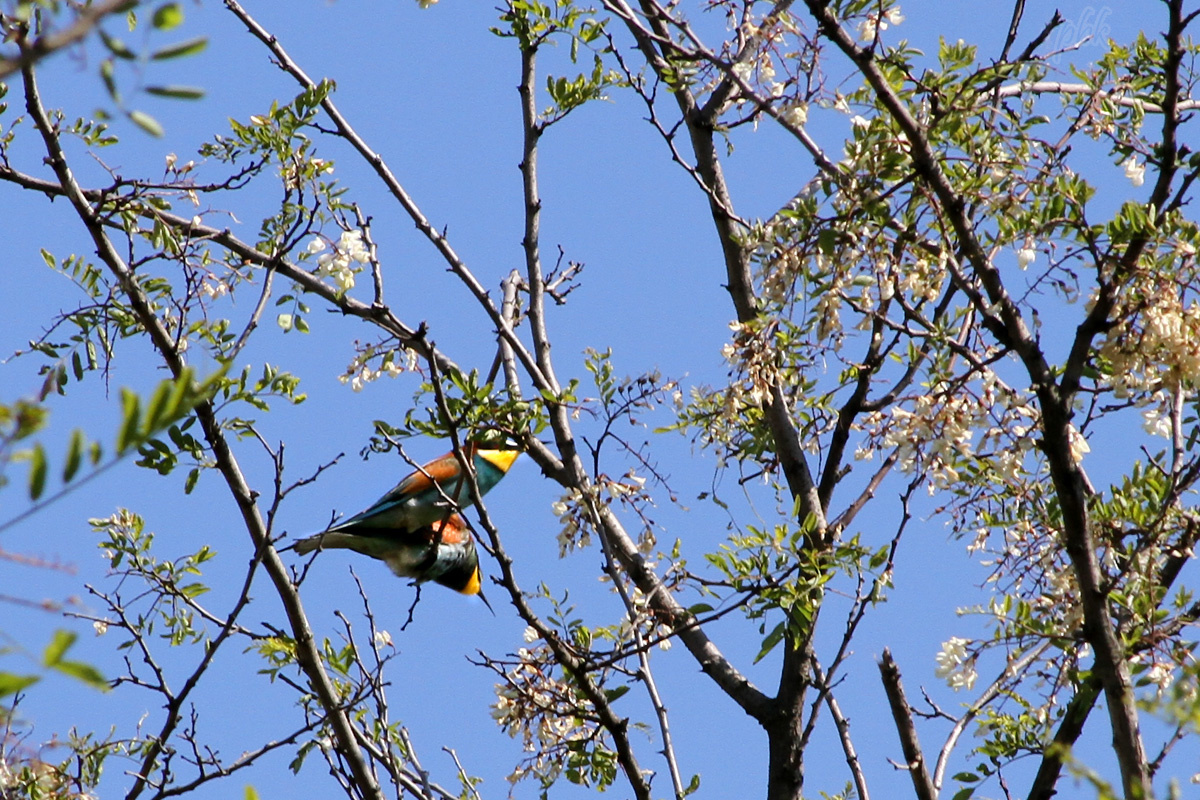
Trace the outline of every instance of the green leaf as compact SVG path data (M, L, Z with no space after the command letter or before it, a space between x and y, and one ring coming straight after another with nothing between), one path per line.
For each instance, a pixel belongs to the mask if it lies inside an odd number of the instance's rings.
M817 238L818 246L823 254L828 255L832 255L837 249L839 242L839 235L837 231L833 229L824 229L819 233Z
M121 455L133 445L136 444L136 436L138 428L139 412L139 399L137 394L127 389L122 389L122 423L118 434L116 446L117 454Z
M164 130L159 122L153 117L145 112L138 110L128 112L129 119L149 134L156 137L163 137Z
M191 583L180 588L181 593L188 598L194 598L206 593L211 590L208 587L200 583Z
M97 668L85 663L74 661L61 661L51 666L55 671L76 679L92 687L106 691L110 688L109 683Z
M618 699L629 691L630 687L627 685L623 685L612 689L605 689L604 693L607 700L610 703Z
M195 404L202 401L205 389L201 386L201 396L196 396L195 389L194 373L191 367L185 367L172 385L165 410L166 416L164 423L176 420L192 409Z
M52 668L61 663L64 655L77 639L77 635L70 631L60 629L55 631L52 641L46 647L43 654L43 662L44 666Z
M101 28L97 30L101 39L106 48L114 55L125 60L133 60L137 57L136 53L131 50L120 40L110 36Z
M785 623L781 622L764 638L762 648L759 653L754 659L754 663L758 663L770 653L778 644L782 640L785 630Z
M184 20L184 14L181 4L177 2L171 2L163 5L156 9L152 18L152 26L160 30L171 30L180 25Z
M197 37L157 50L149 56L153 60L162 60L188 56L196 54L206 49L208 41L207 37Z
M259 796L257 792L252 785L246 784L244 791L244 800L258 800Z
M108 93L114 102L120 103L121 99L115 80L114 73L115 69L113 57L108 57L101 61L99 68L100 75Z
M23 676L5 672L0 672L0 698L21 691L41 679L37 676L27 675Z
M161 421L168 418L170 413L166 406L173 387L169 381L163 381L156 388L147 404L144 416L144 421L141 426L143 436L149 437L159 426Z
M72 433L62 477L64 483L70 482L77 472L82 462L84 446L86 442L83 432L79 429L74 429Z
M147 93L152 95L177 99L192 100L202 99L206 93L203 88L187 86L168 85L166 86L148 86L144 89Z
M40 443L33 447L30 453L29 492L31 500L37 501L45 489L47 471L47 465L44 450Z

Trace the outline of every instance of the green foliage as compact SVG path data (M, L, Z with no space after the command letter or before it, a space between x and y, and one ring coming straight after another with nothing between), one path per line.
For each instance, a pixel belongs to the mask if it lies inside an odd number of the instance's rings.
M267 666L259 670L259 674L267 675L273 683L278 677L283 669L296 664L296 651L295 642L289 638L281 636L271 636L257 639L254 644L254 648L262 659L266 662Z
M574 77L547 75L545 89L551 103L539 116L544 128L561 120L576 109L594 100L608 100L607 90L628 85L620 73L606 67L604 55L610 51L607 39L607 22L594 17L596 9L578 5L572 0L556 0L552 3L520 0L508 3L500 18L506 27L492 29L499 36L516 38L522 50L528 54L535 53L544 45L565 39L569 42L569 59L572 64L578 63L581 47L593 50L592 68L589 73L578 73Z
M59 673L99 690L106 691L110 688L109 682L96 667L81 661L65 658L68 652L77 640L77 633L63 629L59 629L53 632L50 642L45 647L38 666L43 672L48 671ZM0 671L0 698L11 696L21 692L39 682L43 676L39 674L18 674L6 671ZM0 656L11 655L15 652L12 648L2 648L0 652ZM0 712L0 722L4 715Z
M20 675L8 672L0 672L0 697L5 697L21 691L36 683L40 678L36 675Z
M324 80L313 89L301 92L289 103L273 102L266 113L252 116L248 124L230 120L233 137L215 136L212 142L201 147L200 154L205 157L213 157L226 161L235 161L246 155L264 155L274 158L277 163L310 161L306 168L314 171L297 173L297 178L314 177L316 168L307 157L313 145L303 133L316 119L322 101L332 93L335 87L332 81Z
M273 102L266 113L252 115L246 123L231 119L232 136L219 135L200 148L200 156L231 164L251 162L242 172L255 174L268 164L278 165L282 191L278 211L262 218L256 249L265 254L282 257L296 249L300 241L318 230L323 223L331 219L339 219L343 231L352 228L341 217L350 207L342 198L344 191L334 179L328 177L334 170L334 162L316 156L316 147L310 135L321 111L321 104L335 89L333 82L326 80L309 89L304 90L289 103ZM297 311L287 327L306 331L308 326ZM300 252L300 260L310 259L311 253Z
M540 114L546 124L551 124L564 118L572 111L594 100L608 100L607 89L623 86L623 81L618 74L605 68L604 62L600 54L593 57L593 68L590 74L581 73L572 78L561 76L548 76L546 80L546 92L551 101L551 106Z
M453 430L461 441L495 440L499 443L514 439L519 432L529 431L535 435L544 430L547 424L545 402L539 399L530 401L512 397L506 393L497 392L492 383L481 383L478 371L462 372L453 370L441 376L441 389L445 404L445 414L438 402L434 386L427 382L420 384L414 396L413 406L406 414L402 426L394 426L382 420L375 420L375 433L363 452L384 453L392 451L399 439L415 436L424 436L440 439L450 439Z
M144 75L151 62L195 56L207 49L208 37L199 36L143 50L139 50L108 32L102 25L98 30L98 37L109 55L98 62L99 75L113 105L143 132L155 137L162 137L164 133L162 126L151 114L142 109L128 107L119 85L118 65L122 64L138 75L138 90L152 96L174 99L196 100L205 96L205 90L198 87L191 87L145 84ZM151 29L157 33L166 33L180 27L184 21L183 4L169 1L158 6L151 18ZM137 16L132 11L126 16L131 33L139 26ZM99 115L107 118L107 112L102 110Z
M761 661L785 640L795 645L809 636L828 583L839 573L855 576L873 572L871 603L885 600L883 591L890 582L881 572L888 558L888 546L871 550L862 546L857 535L840 544L824 555L812 547L813 521L809 520L800 526L781 524L769 530L748 526L745 533L732 534L718 551L706 554L706 559L725 579L708 590L738 604L748 619L759 621L761 645L755 661ZM707 613L711 606L702 603L691 613Z
M143 584L148 591L138 592L136 601L120 602L119 595L109 598L117 618L105 624L119 626L127 635L118 647L125 649L140 646L139 642L156 637L174 647L186 644L200 644L210 639L206 623L192 601L210 590L200 579L203 565L215 558L216 552L206 545L171 560L161 560L153 553L154 533L146 530L144 519L123 507L107 518L93 518L88 521L99 538L98 547L104 552L113 573Z
M220 385L219 396L222 407L235 403L243 403L260 412L270 411L269 399L279 398L294 405L302 403L307 399L306 395L298 391L300 384L300 377L270 364L264 364L257 378L251 378L252 369L248 364L238 375L224 378ZM240 430L248 430L253 420L232 417L225 423L230 427Z
M501 22L506 24L506 29L492 28L495 35L516 37L522 50L534 49L557 35L565 35L571 41L571 56L574 61L579 44L589 45L603 38L605 23L594 19L595 8L577 5L573 0L555 0L551 3L538 2L538 0L517 0L509 3L500 15Z
M77 640L77 633L60 630L55 632L52 640L45 649L43 656L43 666L78 680L94 688L107 692L109 683L94 666L78 661L65 659L65 655Z

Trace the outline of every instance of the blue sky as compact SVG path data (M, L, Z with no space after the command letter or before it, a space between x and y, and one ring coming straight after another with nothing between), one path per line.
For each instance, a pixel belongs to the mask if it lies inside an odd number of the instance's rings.
M491 4L446 0L423 12L414 2L344 2L252 3L250 9L312 76L337 80L336 102L488 288L521 263L520 142L517 50L487 30L495 22ZM688 385L723 379L720 352L733 314L704 197L670 160L635 97L614 93L613 103L593 103L554 128L542 145L543 245L587 264L579 291L550 317L560 375L584 377L582 350L611 347L618 373L657 370ZM392 714L406 723L426 767L445 785L453 784L453 766L440 747L454 747L469 772L482 776L484 797L501 797L520 746L500 736L487 713L495 676L468 663L478 648L498 657L520 646L523 625L493 591L494 617L478 602L428 588L409 631L399 632L413 592L376 563L332 553L319 558L302 596L318 630L336 636L335 608L358 613L351 565L368 588L381 626L392 631L400 653L391 671ZM373 337L362 325L317 308L307 338L266 325L246 355L299 373L309 402L261 418L267 440L286 439L289 474L295 480L343 452L339 465L284 505L279 525L295 536L321 529L333 509L350 514L371 502L407 470L396 458L358 458L376 418L398 421L411 403L414 379L381 380L357 395L336 380L352 356L354 339ZM79 597L79 609L99 609L82 586L106 587L105 567L85 520L125 506L145 515L165 558L210 543L220 554L209 575L209 605L218 610L240 583L249 544L222 486L210 475L190 497L180 495L181 475L163 479L125 463L0 537L0 548L70 564L73 575L0 563L0 593L38 600ZM919 517L900 556L894 600L868 616L841 696L878 798L907 794L907 778L882 760L901 757L872 662L888 645L900 663L912 699L921 685L949 709L962 700L932 676L940 641L975 630L955 613L985 576L941 521ZM201 85L209 95L197 104L135 98L165 124L167 135L156 141L118 120L122 144L101 156L123 172L157 174L168 152L185 162L209 136L296 93L296 87L218 3L187 7L186 35L209 35L209 50L195 58L154 65L146 82ZM393 310L410 325L426 321L437 344L460 363L488 368L494 351L488 321L399 209L345 149L323 140L318 152L337 161L337 174L372 217ZM678 648L653 654L686 774L703 772L702 797L756 796L764 786L765 738ZM44 246L60 256L89 249L67 206L0 186L0 239L6 242L8 291L0 293L0 354L22 348L52 314L75 303L62 278L46 269L37 251ZM601 554L595 548L558 560L551 504L560 493L525 459L488 498L527 589L544 580L608 624L620 618L619 604L596 579ZM288 728L291 692L256 675L257 663L234 647L216 662L221 675L201 695L202 721L228 756ZM764 125L755 135L742 130L725 165L740 212L747 217L770 215L812 175L812 165L796 144ZM128 688L104 696L51 676L33 690L23 708L40 741L75 724L82 730L128 729L144 713L157 726L157 699ZM695 561L724 538L729 517L696 496L711 488L715 462L679 437L658 437L659 455L687 511L662 501L656 519ZM49 452L60 452L70 427L83 423L94 437L111 440L118 386L147 390L162 376L144 342L126 343L107 386L93 380L54 400ZM906 3L900 34L931 54L939 37L974 41L995 54L1008 24L1008 3ZM58 56L41 68L45 100L83 116L104 102L93 45L83 57ZM117 675L121 657L86 625L6 604L2 632L36 652L49 628L62 625L82 632L76 655ZM278 757L269 770L235 777L201 794L220 798L249 780L264 797L328 797L317 759L295 780ZM775 658L751 667L759 636L738 618L717 624L713 636L765 689L774 686ZM836 742L828 731L809 754L808 793L840 791L847 777ZM1071 22L1098 21L1121 39L1145 21L1131 11L1074 2L1060 8ZM0 386L6 401L37 388L32 359L0 363ZM889 498L860 522L864 540L877 546L891 537L898 506ZM238 451L253 485L269 485L269 463L249 441ZM264 580L248 619L280 621L277 604ZM834 153L847 124L830 114L813 131ZM0 497L0 521L22 509L19 481ZM246 239L258 228L253 204L237 210ZM446 447L431 441L409 448L416 458L436 457ZM667 778L647 742L641 749L666 794ZM827 636L836 635L840 603L834 598L826 612ZM0 125L11 125L21 98L15 86ZM1089 733L1099 747L1108 735L1100 712ZM25 169L46 173L35 150L25 149ZM97 167L77 159L84 182L100 179ZM543 59L548 70L564 69L562 53ZM109 774L106 795L125 784L120 774ZM186 666L196 654L167 655ZM518 797L536 796L532 785L517 789ZM729 479L721 490L740 501ZM1101 52L1084 46L1080 60ZM650 423L668 423L665 409Z

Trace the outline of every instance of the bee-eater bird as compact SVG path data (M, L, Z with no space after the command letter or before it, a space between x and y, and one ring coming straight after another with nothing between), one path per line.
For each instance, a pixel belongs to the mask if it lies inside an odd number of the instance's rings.
M419 583L431 580L465 594L480 594L480 574L475 544L465 522L454 510L472 505L469 480L452 451L430 462L406 477L370 507L323 532L297 542L295 549L301 555L323 548L345 548L382 560L399 576L413 578ZM480 494L486 494L505 474L520 453L515 450L486 449L469 443L462 449L473 465Z

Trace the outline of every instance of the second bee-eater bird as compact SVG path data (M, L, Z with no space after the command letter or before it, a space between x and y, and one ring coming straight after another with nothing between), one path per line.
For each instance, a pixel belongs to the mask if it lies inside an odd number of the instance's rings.
M468 478L453 451L428 463L406 477L370 507L323 532L299 541L295 549L301 555L323 548L345 548L385 561L397 576L414 578L418 583L431 580L465 594L480 594L480 574L474 540L465 522L455 511L473 504ZM462 450L473 466L480 495L485 494L499 482L519 455L517 450L488 449L469 443Z
M431 461L404 478L393 488L368 508L333 527L331 531L360 532L364 529L380 529L413 531L441 520L451 511L468 507L473 503L468 479L453 451ZM504 476L521 452L516 450L485 449L469 443L462 448L465 456L471 460L481 497L491 490Z
M462 516L451 513L442 520L412 531L400 531L381 529L364 529L359 532L352 532L339 527L304 539L296 544L296 552L303 555L318 549L331 548L344 548L384 561L398 577L412 578L419 583L431 581L467 595L482 595L478 556L473 537Z

